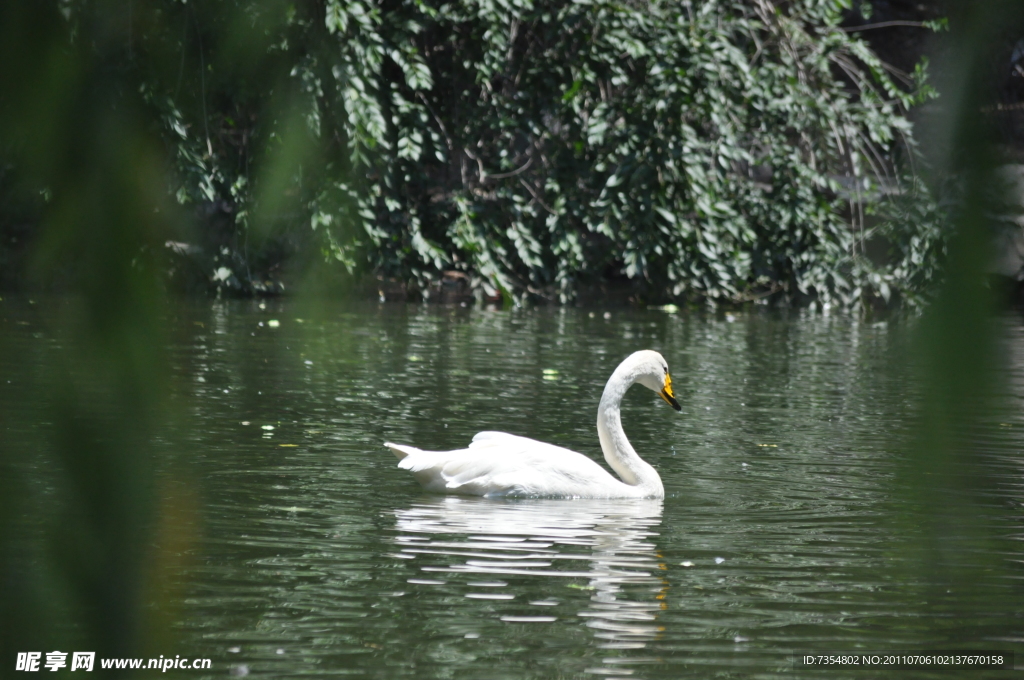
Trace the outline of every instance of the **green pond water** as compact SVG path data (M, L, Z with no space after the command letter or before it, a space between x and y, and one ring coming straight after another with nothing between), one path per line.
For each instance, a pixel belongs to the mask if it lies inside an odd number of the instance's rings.
M181 673L188 677L499 678L749 678L950 677L937 669L868 670L809 668L795 664L794 653L1000 650L1024 653L1024 323L1004 318L1000 326L1007 369L991 417L972 440L980 472L998 480L981 497L985 518L969 524L945 517L948 536L933 536L935 505L920 501L928 483L907 466L918 391L908 322L867 323L845 316L755 313L696 315L653 310L549 309L497 310L393 304L323 306L316 313L286 302L212 302L176 313L171 351L174 427L159 443L169 514L184 513L193 530L163 585L175 598L171 619L178 654L213 658L214 671ZM385 440L442 450L464 447L479 430L502 430L562 445L601 460L594 419L604 383L621 358L643 347L659 350L668 361L682 412L677 414L649 390L634 386L623 404L623 424L636 450L660 471L666 490L665 501L494 500L425 494L382 444ZM51 341L10 313L2 331L13 348ZM959 668L955 677L1008 677L1022 672ZM959 536L957 527L981 523L986 539ZM8 384L0 395L10 405L18 392Z

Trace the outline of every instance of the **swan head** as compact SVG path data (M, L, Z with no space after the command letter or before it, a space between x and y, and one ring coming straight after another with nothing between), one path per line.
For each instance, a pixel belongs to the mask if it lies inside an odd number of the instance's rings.
M633 369L635 382L639 383L657 393L670 405L677 411L681 411L681 407L675 398L667 363L660 353L652 350L641 350L630 356L624 363L633 364Z

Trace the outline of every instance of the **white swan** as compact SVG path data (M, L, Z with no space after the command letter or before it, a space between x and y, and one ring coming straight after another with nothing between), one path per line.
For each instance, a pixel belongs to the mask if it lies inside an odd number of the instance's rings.
M493 497L664 498L664 487L656 470L640 458L629 442L621 425L620 404L628 388L636 382L656 392L677 411L682 410L674 397L666 360L656 351L642 350L632 354L619 365L607 382L598 408L597 429L605 460L621 479L617 479L588 457L561 447L506 433L485 431L477 434L468 448L443 452L425 451L411 446L385 443L400 460L399 467L411 471L419 482L429 491Z

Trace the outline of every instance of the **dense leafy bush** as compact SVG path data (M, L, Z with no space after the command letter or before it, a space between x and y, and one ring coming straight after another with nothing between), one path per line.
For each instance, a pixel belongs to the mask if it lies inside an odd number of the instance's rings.
M853 176L858 188L870 193L872 180L888 175L895 136L909 132L898 110L910 102L864 45L836 28L842 3L802 2L779 8L768 2L702 2L629 6L611 3L502 7L485 3L448 5L405 22L417 32L400 63L404 79L363 78L383 85L376 97L348 96L345 103L357 132L351 141L354 154L386 180L370 183L361 204L377 268L424 278L443 266L465 267L498 288L570 296L579 282L618 272L645 283L652 295L693 293L717 299L739 299L778 290L847 303L858 301L868 286L888 296L887 281L905 283L895 271L915 264L901 259L880 273L859 248L864 223L846 214L831 175ZM397 122L393 141L376 121L385 116L380 96L389 100Z
M445 270L461 270L484 293L569 300L583 287L607 279L628 278L644 299L747 300L769 296L853 307L875 297L917 299L929 282L943 249L941 219L919 181L897 182L897 156L915 153L904 110L929 94L921 72L901 75L878 60L861 40L837 27L850 0L684 0L677 2L471 0L462 2L335 0L284 5L237 1L212 7L165 1L140 42L145 97L162 119L178 160L178 200L224 216L235 248L251 235L312 228L327 256L352 270L373 271L426 288ZM872 212L889 215L873 228ZM927 213L933 220L899 219ZM895 192L900 204L882 205Z

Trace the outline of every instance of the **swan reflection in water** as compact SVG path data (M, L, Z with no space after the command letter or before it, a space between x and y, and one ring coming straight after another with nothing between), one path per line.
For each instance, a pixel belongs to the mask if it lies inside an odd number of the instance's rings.
M640 649L659 636L658 614L664 609L668 587L664 566L653 541L662 517L662 500L529 500L503 501L448 497L416 503L406 509L395 510L398 551L393 556L413 561L417 577L408 579L412 587L442 584L462 589L464 598L506 602L508 609L497 614L501 622L576 625L581 616L593 633L598 649ZM599 674L630 673L621 664L645 662L638 658L604 659L611 667L587 670ZM590 593L582 611L579 607L583 592Z

